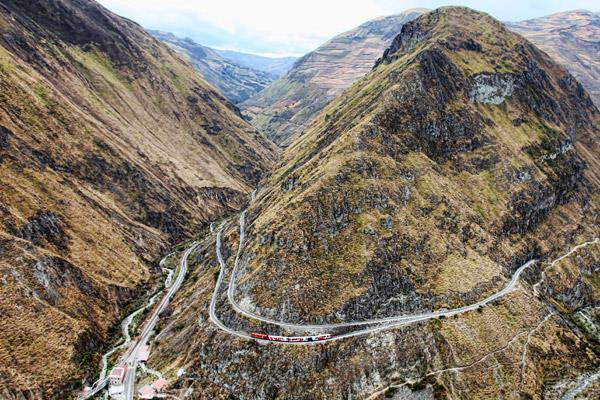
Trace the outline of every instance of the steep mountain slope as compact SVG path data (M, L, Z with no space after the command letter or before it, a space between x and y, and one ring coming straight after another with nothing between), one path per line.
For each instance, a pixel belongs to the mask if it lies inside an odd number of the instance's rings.
M5 0L0 3L0 252L0 398L65 398L58 394L97 366L96 351L100 350L128 300L139 296L157 276L156 258L171 244L189 236L214 219L235 209L274 160L274 146L243 120L237 110L164 45L149 36L137 24L114 15L91 0Z
M535 19L507 24L510 29L524 36L570 71L586 89L590 94L596 105L600 107L600 15L589 11L579 10L558 13Z
M265 72L239 64L221 56L214 50L208 47L200 45L188 38L182 39L170 33L150 30L149 33L159 40L165 42L192 64L202 77L218 89L233 103L239 103L258 93L273 81L275 77Z
M298 58L299 57L266 57L253 54L238 52L230 50L225 50L215 49L215 51L223 57L245 66L261 71L265 72L274 77L278 78L288 72Z
M172 386L194 398L285 399L497 399L557 399L585 373L596 371L600 361L598 345L572 312L598 305L600 268L599 195L600 191L599 112L579 83L539 49L489 16L464 8L439 8L405 25L372 72L331 102L296 142L286 149L282 163L262 185L247 213L246 242L241 251L239 279L233 295L242 307L270 318L291 322L339 322L457 307L472 303L504 287L517 267L534 258L539 260L521 276L514 291L479 310L382 331L367 336L307 346L266 345L240 339L216 328L209 320L208 306L217 273L213 238L198 250L189 281L172 305L173 313L163 323L150 364L170 375L183 367L187 373ZM294 334L276 326L265 326L235 313L223 293L216 311L230 329ZM225 230L223 247L230 274L240 240L236 220Z
M569 236L539 237L554 213L585 212L570 223L553 229L592 228L596 218L589 203L598 192L598 111L578 82L536 47L485 15L480 23L476 13L449 10L420 18L419 23L407 25L380 59L374 72L333 101L304 135L285 152L285 161L259 194L259 201L252 209L254 240L246 254L255 253L243 291L248 303L300 321L321 318L359 319L374 313L383 315L460 303L500 284L505 273L539 248L553 248L553 242ZM292 296L281 297L305 277L320 276L315 285L301 285Z
M255 96L241 104L243 113L252 118L252 124L267 135L278 144L289 144L294 136L306 127L312 118L319 113L332 98L370 71L375 61L398 33L403 24L415 18L427 10L424 9L413 9L397 15L379 18L368 22L354 29L337 36L315 50L299 59L288 73Z

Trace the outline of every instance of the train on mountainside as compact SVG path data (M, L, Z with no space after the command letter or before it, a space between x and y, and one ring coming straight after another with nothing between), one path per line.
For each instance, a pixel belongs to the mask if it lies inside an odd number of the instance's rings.
M281 342L311 342L327 340L332 338L332 334L325 334L313 336L288 337L286 336L277 336L264 334L262 333L252 332L251 337L256 339L272 341Z

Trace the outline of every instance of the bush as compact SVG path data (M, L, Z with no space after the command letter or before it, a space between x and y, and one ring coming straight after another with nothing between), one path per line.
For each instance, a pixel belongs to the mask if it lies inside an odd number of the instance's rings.
M438 318L434 318L430 320L430 325L433 330L438 331L441 329L442 325L441 320Z
M426 388L427 385L425 381L424 380L420 380L416 382L408 385L413 392L418 391L420 391Z

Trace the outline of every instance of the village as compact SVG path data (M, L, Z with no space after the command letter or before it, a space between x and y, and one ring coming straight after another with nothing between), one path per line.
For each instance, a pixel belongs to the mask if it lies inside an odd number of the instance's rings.
M121 363L117 366L113 368L108 378L108 383L109 387L108 392L111 399L119 400L123 400L127 398L127 387L135 383L129 381L136 378L132 376L134 372L130 369L131 361ZM160 372L150 370L145 366L150 354L150 346L144 344L137 353L135 361L139 363L143 370L151 374L156 375L156 379L149 384L141 386L138 391L138 399L154 399L162 392L167 383Z

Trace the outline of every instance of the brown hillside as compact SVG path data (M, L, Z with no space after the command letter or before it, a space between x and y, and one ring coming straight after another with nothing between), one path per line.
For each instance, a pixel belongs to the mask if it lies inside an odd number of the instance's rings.
M236 208L274 159L275 151L271 143L240 118L240 112L197 75L192 68L132 22L116 16L90 0L4 1L0 3L0 258L0 398L50 397L61 387L69 387L97 366L97 352L106 342L109 327L116 323L128 298L141 296L144 285L158 277L154 262L166 247L195 233L212 220Z

